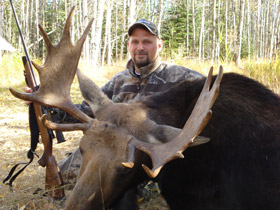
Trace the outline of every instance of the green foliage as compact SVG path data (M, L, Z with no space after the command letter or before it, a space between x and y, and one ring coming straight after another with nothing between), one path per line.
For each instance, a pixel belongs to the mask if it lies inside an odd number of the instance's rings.
M171 57L172 58L177 54L181 47L185 45L186 23L186 10L184 4L181 4L176 6L170 7L167 11L167 16L165 17L169 17L163 20L161 32L163 41L165 46L163 54L167 57Z

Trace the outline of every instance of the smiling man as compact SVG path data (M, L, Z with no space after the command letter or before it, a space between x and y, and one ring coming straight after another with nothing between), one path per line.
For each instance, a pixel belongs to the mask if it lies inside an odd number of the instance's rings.
M154 61L158 55L158 53L162 50L163 44L162 40L158 37L156 28L152 29L151 30L152 24L148 22L145 24L150 25L150 27L146 27L146 26L139 23L130 28L129 33L128 49L129 51L135 66L136 73L140 74L140 68L146 66Z

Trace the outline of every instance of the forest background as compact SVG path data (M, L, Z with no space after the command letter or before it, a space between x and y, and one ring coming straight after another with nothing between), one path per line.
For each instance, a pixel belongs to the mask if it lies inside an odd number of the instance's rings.
M165 60L170 60L176 63L188 65L186 60L198 63L205 62L229 64L233 63L246 70L243 73L262 82L271 87L271 82L278 84L279 68L280 21L279 12L279 0L171 0L167 1L159 0L69 0L47 0L13 0L28 48L33 59L41 59L45 57L44 44L38 28L38 23L43 26L54 43L58 42L67 15L72 6L76 5L76 12L71 33L74 40L78 39L90 19L94 18L92 29L85 43L82 56L84 61L92 66L117 65L128 58L126 44L128 27L137 20L143 18L150 20L158 26L165 47L161 55ZM9 0L0 0L0 34L16 48L18 53L22 53L23 49L10 5ZM261 61L269 62L269 66L256 63ZM256 74L258 68L262 69L260 74ZM270 74L264 78L263 73ZM277 87L271 88L278 92ZM246 61L242 67L241 61Z
M221 63L226 71L232 71L240 73L255 79L272 89L275 93L280 94L280 60L279 56L280 34L279 0L144 0L40 0L13 0L14 4L31 59L38 63L42 63L46 55L44 44L38 28L39 23L44 27L53 43L57 43L60 38L66 18L72 6L76 5L76 9L71 34L74 41L78 39L90 19L94 18L92 28L85 43L79 67L84 70L100 87L119 71L123 70L129 57L126 46L128 27L137 20L143 18L153 21L159 28L164 44L164 48L161 56L164 60L191 68L206 75L209 69L213 65L217 68ZM10 4L9 0L0 0L0 36L12 44L16 51L12 53L0 51L0 158L0 180L4 179L13 165L17 163L26 161L26 153L30 146L27 107L23 102L11 96L7 87L13 87L21 91L25 84L21 59L23 49ZM0 209L45 209L63 209L64 202L57 203L44 196L44 186L45 170L37 164L37 160L33 162L15 181L13 191L6 185L0 183ZM72 152L78 146L81 133L72 133L65 133L66 142L62 144L54 144L54 153L57 161L63 159L68 152ZM71 91L71 97L75 104L82 101L76 79L75 79ZM150 208L141 204L144 210L163 209L163 205L159 203L147 204ZM43 151L43 145L39 144L36 151L40 155Z
M38 24L43 25L54 44L58 41L64 25L65 20L72 6L76 5L76 11L71 32L73 40L77 40L90 19L94 18L92 29L85 43L82 58L91 69L97 66L115 66L114 72L120 70L118 66L124 67L128 56L126 45L128 27L137 20L144 18L152 21L158 26L161 36L164 41L164 49L161 55L163 59L201 71L201 62L210 65L231 65L227 69L231 71L237 71L258 80L279 93L279 82L280 68L279 55L280 33L279 0L171 0L166 1L160 0L70 0L13 0L27 46L32 58L42 60L45 56L44 44L38 28ZM21 42L12 12L9 0L0 0L0 35L13 45L17 50L17 56L23 52L23 48Z

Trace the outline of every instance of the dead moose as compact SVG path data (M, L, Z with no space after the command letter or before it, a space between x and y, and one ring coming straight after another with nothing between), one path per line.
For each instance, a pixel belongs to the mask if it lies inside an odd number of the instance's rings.
M84 39L89 30L87 30L75 46L71 42L69 30L71 24L72 10L67 20L61 40L57 46L52 45L45 31L40 28L47 47L47 57L43 67L33 63L39 73L41 84L39 90L33 93L20 93L10 88L13 95L21 99L35 101L41 104L59 108L70 113L83 123L73 124L55 124L48 121L43 117L44 124L50 128L64 131L81 130L85 133L79 145L83 160L77 184L66 204L66 209L103 209L113 207L126 192L148 177L144 173L144 169L148 175L158 182L163 196L169 204L170 208L178 210L187 209L202 210L233 209L231 210L268 209L275 210L280 208L280 98L258 82L237 74L229 73L222 75L222 70L212 83L212 69L207 78L197 80L190 82L185 81L180 83L166 92L148 97L143 100L129 104L115 104L106 97L93 82L84 75L78 72L78 77L82 94L94 113L95 119L90 118L75 107L70 100L69 93L71 84L75 75ZM198 134L212 139L207 143L186 149ZM158 145L150 143L157 141ZM126 205L123 209L129 209Z

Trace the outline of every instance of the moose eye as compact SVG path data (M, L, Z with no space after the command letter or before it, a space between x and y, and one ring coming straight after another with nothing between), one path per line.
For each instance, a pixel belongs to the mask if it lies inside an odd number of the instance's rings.
M83 156L84 151L81 147L79 147L80 152Z
M119 177L120 176L121 177L126 175L130 173L132 170L131 168L128 168L121 165L121 167L120 165L117 169L117 173Z

